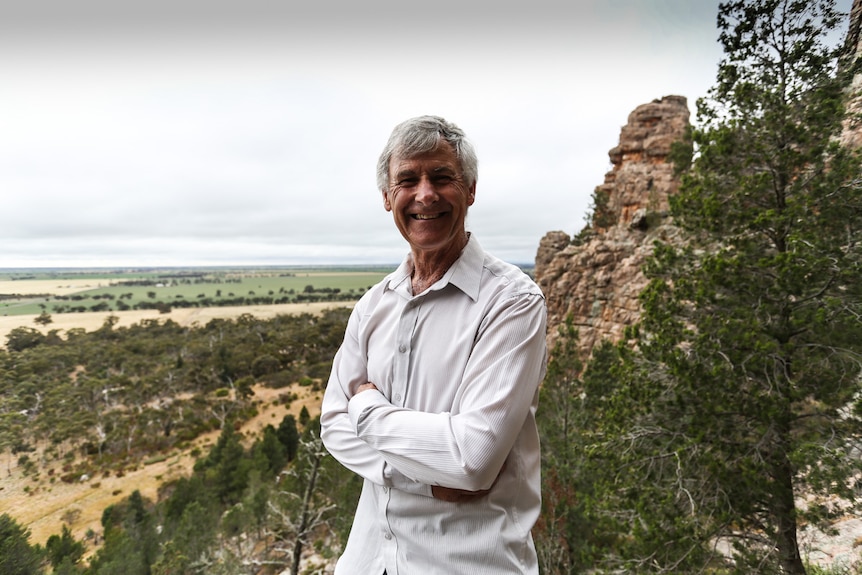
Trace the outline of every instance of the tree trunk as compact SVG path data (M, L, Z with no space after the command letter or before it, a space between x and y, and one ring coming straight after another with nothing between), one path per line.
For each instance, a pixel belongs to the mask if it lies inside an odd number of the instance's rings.
M781 455L781 463L777 467L775 475L777 485L774 510L777 529L777 547L780 563L783 573L790 575L807 575L799 550L797 532L796 512L793 482L793 469L785 454Z
M308 531L313 527L310 523L312 497L315 489L319 466L322 456L318 450L313 456L312 469L310 473L303 500L300 525L299 525L294 546L291 571L291 575L298 575L302 550Z

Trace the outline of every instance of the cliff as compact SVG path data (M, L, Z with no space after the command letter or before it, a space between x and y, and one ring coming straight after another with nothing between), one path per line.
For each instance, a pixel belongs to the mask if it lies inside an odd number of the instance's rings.
M654 240L675 241L679 234L668 218L668 196L676 191L678 183L673 177L671 164L667 160L671 144L684 136L690 117L686 99L680 96L667 96L636 108L621 131L618 145L608 152L613 168L605 175L604 183L597 187L595 197L601 199L601 206L596 206L593 226L574 238L561 231L550 232L541 240L536 257L535 275L548 301L550 340L554 339L556 329L570 314L580 334L579 344L583 354L588 355L593 346L603 339L618 340L627 326L635 322L639 314L638 294L647 283L641 269L644 260L651 254Z

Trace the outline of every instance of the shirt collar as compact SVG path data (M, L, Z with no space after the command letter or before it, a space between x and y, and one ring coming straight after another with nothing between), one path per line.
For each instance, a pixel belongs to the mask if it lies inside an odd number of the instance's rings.
M471 234L466 245L459 258L449 269L444 277L448 282L454 285L475 301L478 299L481 279L484 262L484 252L476 238Z
M450 283L459 289L476 302L478 298L484 259L484 252L474 235L470 234L468 242L460 256L444 275L438 283L440 285L439 289ZM411 257L408 255L394 272L388 276L387 289L396 290L410 280L412 269Z

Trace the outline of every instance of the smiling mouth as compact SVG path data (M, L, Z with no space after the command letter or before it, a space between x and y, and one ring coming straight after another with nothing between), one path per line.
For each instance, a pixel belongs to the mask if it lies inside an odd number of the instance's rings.
M443 213L439 213L435 214L412 214L411 217L417 220L431 220L436 219L442 217Z

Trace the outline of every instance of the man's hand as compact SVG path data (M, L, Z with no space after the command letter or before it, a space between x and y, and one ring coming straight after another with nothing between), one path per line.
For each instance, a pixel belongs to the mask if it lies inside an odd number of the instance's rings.
M366 383L361 385L357 387L356 394L357 394L367 390L378 390L378 389L373 383L369 382Z
M489 493L491 489L476 491L470 491L440 486L436 485L432 485L432 493L433 497L444 501L456 503L467 503L483 497Z
M497 477L492 485L489 489L476 491L471 491L432 485L432 493L433 497L444 501L458 503L465 503L474 501L487 495L494 487L506 468L505 461Z

